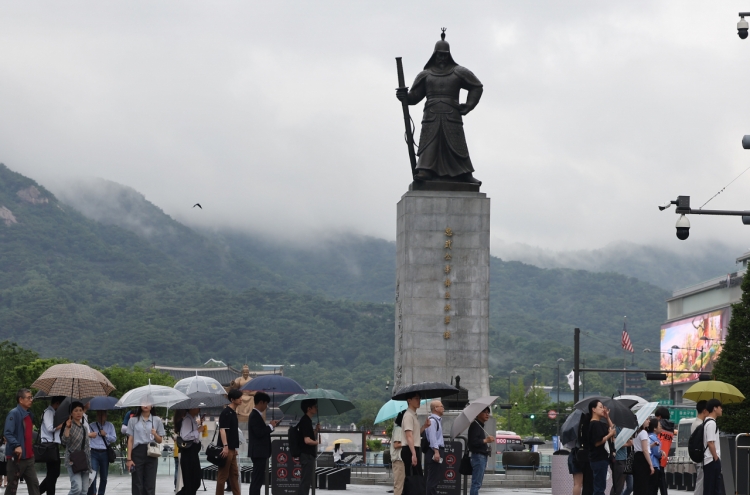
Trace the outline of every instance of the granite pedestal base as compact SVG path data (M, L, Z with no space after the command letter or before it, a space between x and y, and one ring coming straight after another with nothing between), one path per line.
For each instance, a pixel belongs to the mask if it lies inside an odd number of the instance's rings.
M408 191L398 204L396 307L394 373L395 388L425 381L438 381L450 383L455 376L460 376L462 387L468 389L469 400L489 394L488 347L489 315L489 257L490 201L484 193L452 191Z

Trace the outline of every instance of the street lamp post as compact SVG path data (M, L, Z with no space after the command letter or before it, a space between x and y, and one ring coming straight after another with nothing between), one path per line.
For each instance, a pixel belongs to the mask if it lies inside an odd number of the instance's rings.
M512 405L511 396L511 375L516 374L517 374L517 370L511 370L508 374L508 403L511 407L511 408L508 409L508 430L512 432L511 425L511 411Z
M566 361L562 358L557 359L557 406L556 425L556 429L559 443L560 431L560 424L559 426L560 416L560 367L561 363Z
M673 354L675 349L679 349L679 346L673 345L670 351L652 351L648 347L643 350L644 353L658 352L664 354L669 354L670 356L671 368L671 372L670 399L673 405L675 401L674 378L674 371Z

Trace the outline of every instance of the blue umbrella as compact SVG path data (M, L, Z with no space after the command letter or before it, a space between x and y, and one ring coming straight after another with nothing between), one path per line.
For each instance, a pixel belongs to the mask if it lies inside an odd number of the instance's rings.
M247 391L261 391L272 394L272 404L275 399L275 393L286 394L308 394L294 379L275 374L263 375L254 378L242 386L240 390ZM275 410L272 408L272 419L275 415Z
M378 424L380 423L396 417L400 412L406 410L408 406L406 401L399 401L391 399L382 406L377 415L374 424ZM428 403L428 399L423 399L420 404Z
M281 375L272 374L270 375L262 375L254 378L240 388L244 391L262 391L268 393L295 394L306 394L305 389L300 386L295 380Z
M118 402L118 398L106 396L93 397L89 403L90 410L97 411L112 410L119 409L114 405Z

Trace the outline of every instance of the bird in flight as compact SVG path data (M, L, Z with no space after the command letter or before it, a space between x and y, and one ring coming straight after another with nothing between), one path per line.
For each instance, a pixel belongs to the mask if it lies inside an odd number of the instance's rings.
M202 208L202 206L198 203L197 203L192 207L195 208L196 206L199 207L201 210Z

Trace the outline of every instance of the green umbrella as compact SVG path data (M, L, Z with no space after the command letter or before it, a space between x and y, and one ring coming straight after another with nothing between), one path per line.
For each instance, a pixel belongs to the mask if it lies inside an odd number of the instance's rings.
M306 394L295 394L289 397L279 405L279 409L286 414L290 415L301 416L304 414L301 409L301 401L308 399L316 399L318 407L318 416L326 416L337 415L354 409L356 407L347 398L337 391L322 389L308 389Z

